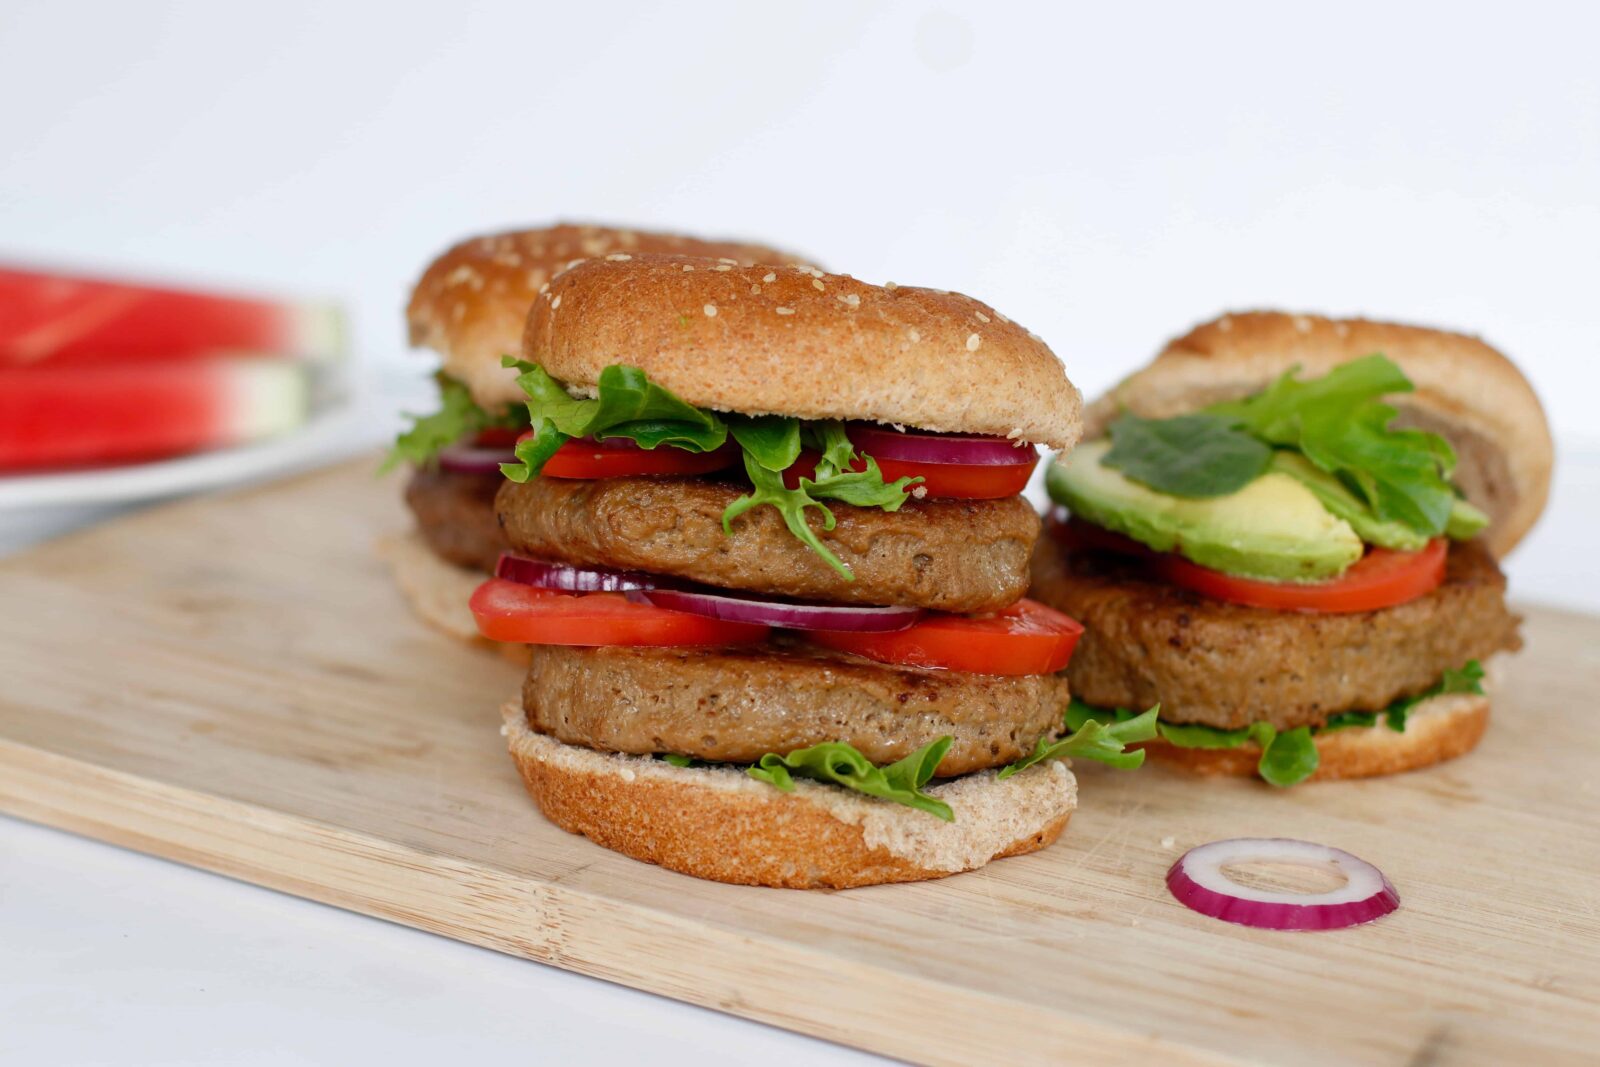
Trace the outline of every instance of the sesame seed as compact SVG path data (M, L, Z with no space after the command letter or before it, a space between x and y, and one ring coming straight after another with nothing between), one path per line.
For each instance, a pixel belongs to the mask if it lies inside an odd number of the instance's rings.
M712 269L719 272L731 271L732 267L725 263L720 263Z
M539 295L543 295L548 294L549 284L547 281L540 284L537 291Z
M558 309L561 303L562 297L559 293L554 298L552 302L552 310Z
M825 291L824 283L820 280L814 279L812 284L815 289L819 291Z
M788 307L778 307L773 310L779 315L791 315L795 313L795 309Z
M996 310L995 315L999 322L1003 324L1008 324L1012 321L1007 316L997 311Z
M1221 332L1229 332L1232 327L1232 323L1231 318L1225 316L1219 320L1217 324L1218 328Z
M860 304L860 298L858 294L850 293L852 294L844 294L837 297L840 301L852 308L857 308Z
M718 257L718 262L722 264L733 266L739 264L736 259L725 257Z
M681 267L683 272L692 272L695 268L689 264L685 264Z
M477 273L470 265L462 264L450 272L445 280L447 286L456 286L473 282L477 279Z
M916 485L911 491L911 495L915 498L919 500L926 498L928 491L925 485Z
M1349 324L1344 322L1339 322L1335 324L1335 329L1338 336L1343 337L1347 336L1349 332Z
M986 324L991 322L990 317L980 311L974 313L976 318L981 322Z
M914 343L920 342L921 338L920 332L915 328L910 328L908 332L909 339Z
M893 281L888 281L884 284L884 288L891 291L895 290L899 287L897 283Z
M971 333L966 341L966 347L968 351L977 351L981 344L981 337L976 333Z
M770 272L762 278L762 282L770 284L776 281L776 273Z
M613 253L605 257L608 261L615 262L626 262L632 259L631 255L624 253Z
M1295 316L1294 320L1294 326L1298 333L1309 334L1312 329L1312 325L1309 319L1304 316Z
M761 291L761 286L758 284L752 284L750 291L751 295L759 295Z
M717 313L717 309L716 305L707 303L703 308L704 314L708 317L715 317Z
M1023 431L1019 428L1014 428L1005 435L1008 440L1016 441L1022 437Z

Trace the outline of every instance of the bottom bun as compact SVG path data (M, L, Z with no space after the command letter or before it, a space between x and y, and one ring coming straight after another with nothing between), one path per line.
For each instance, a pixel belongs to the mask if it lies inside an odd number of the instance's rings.
M1489 716L1489 697L1473 694L1450 694L1433 697L1416 705L1408 715L1404 732L1392 730L1380 719L1373 727L1350 727L1314 736L1319 756L1318 770L1307 780L1331 780L1377 776L1418 769L1460 756L1475 748L1486 729ZM1181 748L1161 739L1141 745L1153 759L1205 775L1255 776L1262 749L1251 742L1232 749Z
M481 636L468 605L473 592L486 577L483 573L456 565L439 557L415 531L378 538L374 546L377 555L387 563L396 582L414 613L428 624L448 635L482 647L494 649L515 662L526 664L530 658L526 646L493 642Z
M1047 847L1061 835L1076 804L1076 780L1064 761L1046 761L1003 781L991 770L944 782L927 790L950 805L956 818L950 824L922 811L807 780L797 780L795 793L785 793L732 767L679 768L652 757L605 753L562 743L529 728L522 707L511 703L502 708L509 748L531 797L552 822L614 851L679 872L721 882L791 888L844 888L936 878L980 867L992 859L1024 854Z

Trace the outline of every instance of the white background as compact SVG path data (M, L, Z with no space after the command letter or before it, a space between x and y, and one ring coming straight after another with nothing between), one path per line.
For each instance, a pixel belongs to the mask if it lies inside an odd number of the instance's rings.
M1582 4L949 4L449 4L8 2L0 6L0 257L135 271L194 281L339 297L350 306L368 386L386 395L422 378L427 362L405 354L399 312L407 287L429 256L464 233L570 217L756 238L793 247L859 277L969 290L1044 335L1088 394L1147 359L1164 339L1223 309L1265 306L1400 318L1480 332L1520 361L1544 397L1564 450L1555 509L1511 567L1522 594L1598 607L1591 545L1600 443L1592 415L1600 379L1600 7ZM109 931L42 908L60 846L66 873L96 851L17 827L0 873L0 1019L24 1040L82 1031L78 1016L36 1011L26 989L47 963L56 983L117 995L94 965ZM248 987L269 1005L299 978L276 946L314 941L328 966L356 969L378 940L387 973L406 964L388 938L450 954L435 941L288 903L258 921L287 923L210 978L242 1019L277 1027L272 1010L250 1015ZM135 941L115 955L127 988L160 991L132 1021L169 1037L216 1009L191 971L196 946L230 942L232 927L197 901L196 913L220 925L192 943ZM352 994L356 981L316 998L327 1043L301 1049L320 1059L391 1012L408 1027L487 1032L464 998L434 993L446 1018ZM449 966L417 965L400 980L422 990L498 985L505 971L461 949ZM586 1015L612 1003L589 982L551 1011L528 999L568 1063ZM96 899L130 923L161 923L151 878L196 876L136 873L126 903L112 883ZM114 1031L104 1044L68 1045L81 1058L119 1058ZM684 1015L705 1034L761 1034ZM728 1036L695 1049L698 1063L744 1039ZM81 959L59 944L69 929L83 939ZM4 878L28 870L33 897ZM14 952L15 930L45 930ZM216 882L228 900L250 890Z

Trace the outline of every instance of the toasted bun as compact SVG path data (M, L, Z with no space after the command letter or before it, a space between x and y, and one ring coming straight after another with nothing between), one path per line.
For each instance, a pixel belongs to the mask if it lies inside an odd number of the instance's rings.
M1489 697L1472 694L1449 694L1430 698L1411 709L1404 733L1391 730L1381 721L1369 728L1354 727L1314 736L1320 763L1311 781L1370 777L1417 769L1461 756L1475 748L1487 728L1490 706ZM1180 748L1160 739L1141 745L1153 759L1200 774L1254 777L1261 752L1258 745L1247 744L1231 749L1204 749Z
M786 264L801 261L796 256L761 245L728 241L704 241L682 236L584 225L560 224L550 227L482 236L455 245L431 263L415 287L406 313L412 345L434 349L444 357L445 371L470 387L479 403L492 409L523 398L513 383L514 374L501 366L501 356L518 354L529 306L554 275L577 259L638 252L671 253L728 258L738 262Z
M482 573L457 566L438 557L415 531L378 538L374 546L375 552L390 568L393 577L413 612L428 625L454 638L497 651L514 662L527 664L529 657L526 646L489 641L480 635L468 605L471 595L485 577Z
M1047 761L1003 781L986 771L938 785L928 791L950 803L956 820L948 824L929 814L820 783L797 780L795 793L784 793L733 768L678 768L654 758L609 754L562 743L529 729L522 708L510 703L502 709L509 748L531 797L555 824L633 858L714 881L791 888L840 888L929 879L980 867L990 860L1044 849L1060 836L1076 803L1076 782L1065 762Z
M807 267L740 267L730 262L677 256L638 255L585 261L559 275L530 311L523 354L575 390L592 387L603 369L618 362L638 366L657 382L694 405L724 411L818 419L862 419L939 431L989 434L1069 448L1080 435L1081 398L1050 349L1038 338L980 301L959 294L928 289L878 286Z
M1340 363L1379 352L1398 363L1418 388L1391 400L1402 413L1398 423L1437 432L1449 439L1458 453L1457 483L1493 520L1485 536L1495 556L1504 556L1522 539L1544 509L1550 485L1554 446L1544 412L1529 382L1504 355L1475 337L1420 327L1272 312L1249 312L1222 316L1172 341L1151 364L1127 378L1091 407L1089 435L1098 436L1121 409L1149 417L1165 417L1257 391L1297 364L1307 376L1321 375Z

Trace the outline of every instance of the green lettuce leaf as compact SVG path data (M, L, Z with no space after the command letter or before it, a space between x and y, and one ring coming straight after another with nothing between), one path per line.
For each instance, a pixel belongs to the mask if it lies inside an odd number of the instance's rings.
M504 365L519 369L518 383L528 397L527 409L534 436L516 446L517 463L503 464L502 471L512 481L523 482L537 474L565 441L579 436L597 439L627 438L650 450L665 444L699 454L721 448L727 437L727 427L716 414L693 406L652 382L641 369L622 365L609 366L599 374L595 398L574 398L540 366L506 357Z
M902 478L886 484L875 461L856 452L839 422L802 423L798 420L774 416L751 417L729 416L729 431L742 448L744 466L753 490L730 504L723 514L723 530L730 533L733 520L756 506L771 505L779 511L791 533L814 551L847 581L854 576L807 521L806 509L817 508L823 532L834 529L836 518L822 500L831 499L853 505L895 511L909 498L908 487L922 479ZM813 477L800 477L796 489L787 488L781 473L796 463L804 444L820 452Z
M1003 768L996 777L1003 779L1045 760L1072 758L1093 759L1121 769L1133 769L1141 765L1145 755L1142 750L1127 751L1126 744L1149 740L1156 736L1159 704L1139 715L1115 714L1109 722L1093 715L1073 716L1074 708L1088 707L1075 701L1069 707L1065 721L1071 732L1069 736L1054 742L1040 738L1031 754Z
M786 756L768 752L746 773L785 792L795 791L794 776L835 784L874 797L928 812L947 822L955 821L953 812L945 802L924 792L923 788L932 778L936 768L954 741L947 735L884 767L876 767L858 750L845 742L827 742L791 752Z
M1303 726L1284 732L1276 732L1268 723L1257 723L1252 728L1264 727L1273 733L1264 746L1258 764L1258 774L1271 785L1282 788L1294 785L1310 777L1319 766L1319 755L1309 726Z
M688 755L676 753L666 753L658 755L658 758L674 767L685 768L691 767L696 761Z
M1318 764L1318 754L1308 726L1280 733L1270 723L1258 722L1243 728L1228 730L1197 724L1180 724L1156 721L1151 737L1156 735L1178 747L1208 749L1228 749L1252 742L1263 750L1257 766L1260 775L1272 785L1284 787L1298 783L1314 772ZM1149 712L1138 716L1126 709L1101 709L1074 700L1068 710L1067 724L1072 730L1090 722L1126 724L1147 717Z
M1101 464L1121 471L1129 478L1159 492L1183 498L1205 498L1222 496L1238 491L1263 473L1273 458L1273 448L1216 415L1194 414L1164 419L1146 419L1125 413L1108 427L1113 447L1100 459Z
M1457 670L1446 670L1439 683L1417 695L1396 700L1384 710L1385 720L1390 728L1399 732L1404 732L1409 714L1417 705L1432 697L1447 694L1484 694L1482 683L1486 673L1478 660L1472 660Z
M403 462L422 467L431 466L436 460L439 452L456 442L492 428L520 429L527 424L522 408L513 408L505 414L495 415L477 405L465 385L441 374L437 378L440 390L440 409L425 416L407 415L413 425L399 435L380 469L382 474Z
M1294 368L1261 392L1241 400L1215 405L1205 410L1269 444L1297 449L1317 467L1340 478L1354 493L1366 501L1379 521L1400 521L1430 538L1445 532L1457 497L1449 481L1455 465L1454 451L1439 434L1390 428L1398 410L1380 401L1382 396L1412 391L1413 385L1396 364L1378 353L1340 365L1319 378L1300 380Z

